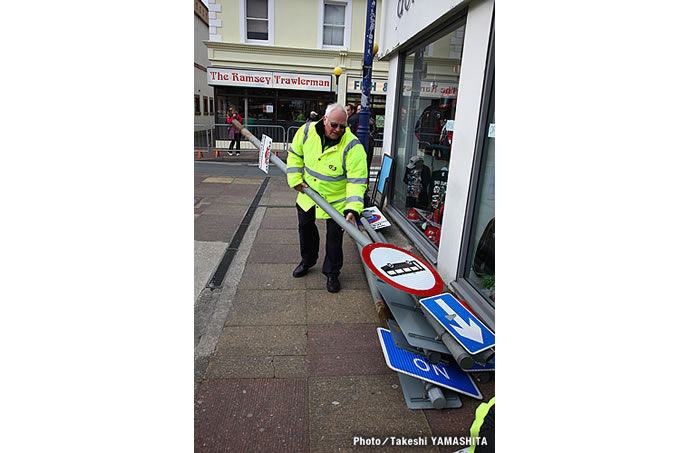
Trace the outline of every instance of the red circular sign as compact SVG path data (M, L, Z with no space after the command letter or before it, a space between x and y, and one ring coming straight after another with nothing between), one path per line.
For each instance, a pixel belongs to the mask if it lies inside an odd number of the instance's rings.
M362 258L373 273L391 286L411 294L427 297L443 293L443 281L437 272L428 264L411 253L393 245L381 243L372 243L362 248Z

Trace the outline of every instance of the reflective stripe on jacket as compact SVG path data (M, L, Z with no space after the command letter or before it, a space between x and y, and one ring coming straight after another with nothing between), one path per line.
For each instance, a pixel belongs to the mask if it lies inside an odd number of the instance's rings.
M360 214L363 209L363 202L368 180L367 158L365 150L355 135L347 128L338 144L323 151L321 138L316 130L316 122L309 122L298 130L288 150L287 165L287 184L292 188L303 182L317 192L339 212L344 215L344 210L351 210ZM300 192L297 198L297 204L305 211L317 204L308 196ZM331 218L322 209L316 208L316 219Z

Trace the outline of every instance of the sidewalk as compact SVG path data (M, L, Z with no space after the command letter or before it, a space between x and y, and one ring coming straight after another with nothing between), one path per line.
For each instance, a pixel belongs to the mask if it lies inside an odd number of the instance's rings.
M291 273L300 260L294 203L296 192L288 188L282 176L270 177L234 256L221 288L209 290L205 281L196 284L200 291L195 300L196 333L195 412L195 451L317 452L361 450L408 451L414 447L353 447L354 436L385 438L391 436L428 437L428 446L417 449L423 452L455 452L463 446L433 447L429 436L467 436L479 401L462 395L463 408L447 410L409 410L404 400L397 375L386 366L376 332L379 323L356 245L347 234L344 240L344 265L340 278L342 290L334 295L326 291L321 266L324 257L325 221L317 221L322 240L319 262L305 277L294 279ZM258 176L210 178L207 174L195 177L195 197L201 198L195 208L195 241L207 260L212 259L228 246L265 178ZM386 235L390 243L415 251L394 225ZM494 394L494 380L478 385L487 402Z

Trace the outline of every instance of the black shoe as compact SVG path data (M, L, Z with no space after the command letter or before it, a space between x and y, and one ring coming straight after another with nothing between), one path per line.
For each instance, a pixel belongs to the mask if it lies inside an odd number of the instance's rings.
M294 278L298 278L303 276L307 274L309 269L314 265L306 266L301 262L295 269L292 274Z
M330 275L328 276L327 277L327 290L332 293L336 293L340 291L341 287L338 277L335 275Z
M228 151L228 155L231 156L233 156L233 153L230 151Z

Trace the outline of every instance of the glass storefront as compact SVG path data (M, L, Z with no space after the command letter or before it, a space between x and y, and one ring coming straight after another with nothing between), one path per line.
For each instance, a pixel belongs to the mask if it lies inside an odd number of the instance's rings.
M395 144L396 164L393 190L391 196L391 205L422 233L433 247L438 248L446 191L454 130L456 105L465 25L465 20L455 23L441 36L405 55L400 93L397 105Z
M246 101L247 103L247 124L251 126L256 125L276 125L286 127L303 125L311 111L315 111L322 116L327 105L335 101L335 93L278 89L231 87L224 86L215 86L215 95L218 107L216 123L223 125L226 121L226 113L229 108L236 108L246 121Z
M480 169L480 173L477 183L472 222L466 260L464 277L490 304L495 305L495 127L494 88L492 84L488 116L485 126L485 130Z

